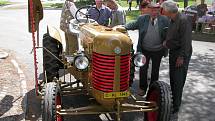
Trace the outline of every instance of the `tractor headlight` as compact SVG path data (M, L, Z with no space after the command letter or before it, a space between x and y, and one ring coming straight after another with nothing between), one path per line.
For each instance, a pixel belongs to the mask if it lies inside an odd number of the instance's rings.
M144 55L140 53L136 53L134 56L133 60L134 64L136 67L140 67L144 66L145 62L146 64L146 59Z
M77 69L82 70L86 69L89 65L89 59L83 54L79 55L77 55L74 60L74 65L75 65Z

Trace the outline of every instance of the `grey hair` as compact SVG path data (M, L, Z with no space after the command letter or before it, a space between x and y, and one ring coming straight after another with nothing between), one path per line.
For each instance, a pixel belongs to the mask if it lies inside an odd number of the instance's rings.
M178 12L178 8L177 3L171 0L166 0L168 1L164 1L161 5L161 6L164 10L169 12L172 13L177 13Z

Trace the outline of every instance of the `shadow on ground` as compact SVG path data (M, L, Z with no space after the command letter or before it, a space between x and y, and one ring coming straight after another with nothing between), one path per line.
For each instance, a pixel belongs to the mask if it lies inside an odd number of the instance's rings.
M22 119L23 118L23 114L19 115L13 115L2 117L1 116L2 116L6 113L13 107L13 103L17 101L16 100L20 99L21 97L21 96L16 99L14 99L14 97L10 95L6 95L0 102L0 119L2 121L17 121Z
M215 121L215 95L214 97L215 91L215 63L214 65L215 59L215 50L213 49L208 49L207 52L203 53L196 53L194 52L191 58L187 78L184 89L181 110L179 116L179 121ZM165 58L162 64L160 72L160 80L164 80L168 83L169 83L168 70L168 58Z
M33 90L29 91L28 94L28 102L26 113L26 120L35 121L41 120L41 114L40 99L35 96L34 88ZM63 99L63 107L64 109L75 108L86 106L88 106L93 103L95 103L95 101L90 101L89 98L91 97L84 95L79 95L77 96L64 96ZM105 120L107 117L103 115L77 115L73 116L66 116L64 117L64 121L103 121L101 120L105 121ZM122 121L141 121L139 120L143 118L143 113L123 113L121 119L122 117ZM111 117L112 119L117 118L113 115L111 115Z

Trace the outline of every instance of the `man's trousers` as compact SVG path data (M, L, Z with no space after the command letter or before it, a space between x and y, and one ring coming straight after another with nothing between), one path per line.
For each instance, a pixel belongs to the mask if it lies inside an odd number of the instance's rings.
M170 76L170 82L173 98L173 106L174 112L178 112L181 104L183 88L184 86L187 74L189 63L191 56L192 52L190 52L190 54L186 57L184 57L184 61L182 66L180 67L176 67L176 61L178 56L178 52L170 51L169 54L169 60Z
M147 83L148 77L147 78L149 64L150 58L152 63L151 78L151 83L153 83L153 82L158 80L159 76L159 71L161 60L164 54L164 49L161 50L157 51L151 51L143 50L143 52L141 52L145 55L146 59L146 62L144 66L142 67L140 67L140 71L139 75L140 79L139 85L140 89L144 89L142 90L147 91L148 85L148 81Z

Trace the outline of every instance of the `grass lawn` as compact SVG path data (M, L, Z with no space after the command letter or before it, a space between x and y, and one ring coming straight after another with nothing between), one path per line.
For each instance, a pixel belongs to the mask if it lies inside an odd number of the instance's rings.
M2 6L10 4L11 3L6 0L0 0L0 6Z
M126 11L126 23L130 22L134 20L136 20L136 18L140 15L140 11L138 10L134 10L130 11Z
M120 5L120 6L124 7L128 7L129 5L127 2L127 0L118 0L118 2ZM132 3L132 7L136 7L136 0L133 0Z

